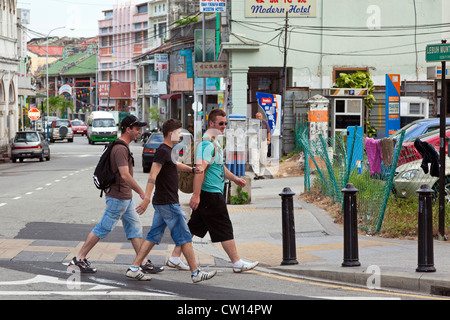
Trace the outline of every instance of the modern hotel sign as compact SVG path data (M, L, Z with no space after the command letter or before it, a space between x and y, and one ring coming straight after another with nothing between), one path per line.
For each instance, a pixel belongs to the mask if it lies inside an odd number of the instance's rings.
M294 18L315 17L316 13L317 0L245 0L245 16L250 18L255 17L266 17L270 18L275 17L286 17L287 12L290 18Z

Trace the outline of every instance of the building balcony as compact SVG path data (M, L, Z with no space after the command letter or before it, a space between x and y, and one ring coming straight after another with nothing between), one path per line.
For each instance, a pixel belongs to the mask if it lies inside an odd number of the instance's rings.
M167 82L163 81L152 81L150 82L145 82L143 86L142 87L142 83L138 82L136 89L137 96L156 96L160 95L167 94Z

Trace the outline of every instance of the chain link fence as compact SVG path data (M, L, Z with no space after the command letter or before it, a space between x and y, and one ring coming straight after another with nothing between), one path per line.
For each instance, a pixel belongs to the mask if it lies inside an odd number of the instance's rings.
M338 134L334 137L325 138L321 135L316 141L310 141L308 137L308 123L302 120L297 124L296 133L296 146L298 151L303 151L305 160L305 192L311 191L311 177L314 172L313 185L324 195L333 199L335 203L343 204L343 195L341 191L348 183L352 183L357 189L358 223L359 228L369 233L376 233L380 231L389 198L393 191L399 193L394 187L394 178L401 173L396 169L403 151L402 147L404 136L403 131L394 139L377 140L365 138L360 127L348 127L348 133ZM413 186L413 196L418 188Z

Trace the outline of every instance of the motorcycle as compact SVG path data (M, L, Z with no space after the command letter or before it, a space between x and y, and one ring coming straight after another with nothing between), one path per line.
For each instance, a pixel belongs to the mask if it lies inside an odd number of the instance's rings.
M144 144L146 143L150 136L151 135L149 130L147 127L144 132L141 135L141 140L143 143Z

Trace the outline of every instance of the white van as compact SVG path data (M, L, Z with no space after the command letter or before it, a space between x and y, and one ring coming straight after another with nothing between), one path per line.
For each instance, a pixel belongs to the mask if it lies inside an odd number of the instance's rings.
M112 114L108 112L104 111L95 111L91 113L88 119L87 127L87 135L89 144L93 144L96 142L104 142L115 141L118 136L118 125L115 120Z

